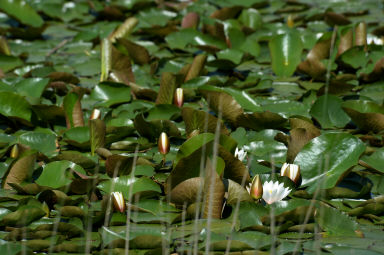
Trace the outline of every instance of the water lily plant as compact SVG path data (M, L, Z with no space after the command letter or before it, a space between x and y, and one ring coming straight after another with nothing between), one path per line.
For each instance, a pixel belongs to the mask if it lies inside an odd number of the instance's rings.
M263 193L262 197L267 204L272 204L285 198L291 191L291 189L284 187L284 184L277 181L275 182L271 180L271 181L264 182L263 187Z

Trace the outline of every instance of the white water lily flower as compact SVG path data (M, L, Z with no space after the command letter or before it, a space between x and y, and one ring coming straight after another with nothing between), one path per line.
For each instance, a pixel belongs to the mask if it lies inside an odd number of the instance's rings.
M297 185L300 179L300 168L298 165L294 164L292 164L284 163L281 169L280 174L281 176L285 176L289 178L294 182L295 182Z
M277 201L279 201L286 197L291 191L291 189L287 188L285 188L283 183L279 183L278 181L274 182L272 181L268 182L268 181L263 184L263 194L262 198L264 199L266 203L271 204Z
M243 161L245 158L247 154L248 153L244 150L243 149L239 150L239 148L236 148L234 156L236 157L241 161Z

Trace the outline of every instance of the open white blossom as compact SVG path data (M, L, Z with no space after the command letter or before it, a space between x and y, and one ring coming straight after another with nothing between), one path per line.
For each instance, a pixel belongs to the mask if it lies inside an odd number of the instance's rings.
M241 161L243 161L245 158L247 154L248 153L244 150L243 149L239 150L239 148L236 148L234 156L236 157Z
M262 197L266 203L271 204L277 201L279 201L286 197L291 191L291 189L287 188L285 188L283 183L279 183L278 181L274 182L272 181L268 182L268 181L263 184L263 195Z

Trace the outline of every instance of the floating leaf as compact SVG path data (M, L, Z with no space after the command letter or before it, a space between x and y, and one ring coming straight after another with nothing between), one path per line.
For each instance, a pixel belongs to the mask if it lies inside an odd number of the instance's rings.
M43 20L29 4L23 0L0 0L0 8L8 14L16 18L22 22L22 23L35 27L39 27L43 25Z
M351 118L356 124L360 128L366 131L372 131L376 133L380 132L380 131L384 130L384 108L374 103L374 102L358 100L350 100L343 103L342 106L344 110Z
M344 127L348 123L350 119L341 108L342 100L336 96L330 95L324 95L319 97L314 104L311 109L311 115L320 123L323 128Z
M94 90L92 92L91 97L96 100L100 101L99 105L108 107L112 105L117 104L128 102L131 100L131 91L129 87L123 84L108 82L102 82L95 86Z
M53 188L59 188L69 184L72 182L73 174L71 174L71 170L76 171L81 174L85 174L83 168L70 161L64 160L62 161L58 161L52 162L44 166L42 173L36 181L36 183L42 186L45 186Z
M160 186L147 177L143 177L139 178L128 176L120 176L100 183L97 187L103 191L107 193L114 192L120 192L123 194L124 198L128 200L132 195L140 193L143 197L146 193L152 195L161 192Z
M277 35L270 40L269 45L272 61L272 69L276 75L285 77L289 77L293 74L301 60L301 52L303 48L301 39L299 33L293 30L281 35Z
M334 208L326 206L322 206L317 209L315 218L320 227L332 235L341 235L345 237L348 236L356 236L355 232L358 228L358 224L351 218L347 215Z
M334 187L341 176L351 167L357 164L360 155L364 152L365 148L364 144L358 138L346 133L328 133L313 139L307 144L303 148L296 157L294 163L300 166L303 186L308 186L307 190L312 193L318 188L330 188Z
M56 152L56 136L52 134L43 133L35 132L27 132L19 136L19 143L29 146L30 148L38 151L46 155L47 156L51 156L55 154Z
M29 122L31 121L32 113L31 107L24 97L21 96L11 92L0 92L0 101L2 102L0 106L0 114L1 114L7 117L19 119Z

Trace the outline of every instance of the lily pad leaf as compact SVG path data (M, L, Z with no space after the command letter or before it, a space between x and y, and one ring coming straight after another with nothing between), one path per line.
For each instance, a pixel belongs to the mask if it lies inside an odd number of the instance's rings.
M302 186L308 186L307 191L313 193L318 188L328 189L334 187L342 175L351 167L357 164L360 156L365 150L365 145L357 138L347 133L327 133L313 139L307 144L303 148L296 156L294 163L300 166L302 177Z
M5 115L3 116L24 120L28 122L30 122L31 121L32 113L31 107L24 97L21 96L15 93L9 92L0 92L0 114Z
M152 180L147 177L143 177L139 178L130 176L121 176L119 177L113 178L109 180L101 182L97 187L101 190L107 193L116 192L121 192L124 198L128 200L130 199L132 195L139 193L143 196L143 195L147 194L152 195L155 193L160 193L161 191L159 185Z
M347 114L343 111L341 107L342 103L342 99L338 98L337 96L331 95L324 95L319 97L314 104L311 109L311 115L320 123L323 128L330 128L337 127L341 128L345 126L350 120Z
M90 145L90 132L89 127L74 127L64 132L63 136L63 140L69 144L80 148L88 148Z
M199 89L204 90L222 92L224 92L232 96L235 101L245 110L254 112L258 112L262 111L262 107L258 104L254 98L245 91L233 89L233 88L226 87L222 88L209 85L204 85L199 87Z
M344 237L347 236L356 236L355 232L358 228L358 224L352 218L336 209L331 207L325 206L321 206L321 208L318 208L315 214L315 219L319 226L330 234L333 235L339 235Z
M47 156L52 156L55 154L56 148L56 136L52 134L43 133L37 132L27 132L19 136L19 143L26 145L27 145L32 149L34 149L46 155Z
M131 90L129 86L119 83L107 82L103 82L97 85L96 85L91 94L91 98L95 100L99 101L98 105L108 107L112 105L117 104L128 102L131 100Z
M380 148L372 154L368 156L368 155L363 156L361 159L361 161L368 165L370 167L374 169L383 173L384 173L384 148Z
M269 43L269 48L271 53L272 63L272 68L275 74L279 76L285 77L289 77L293 74L301 60L301 54L303 47L300 35L297 31L292 30L287 33L273 37Z
M56 189L67 185L72 182L73 175L70 170L73 170L82 174L86 174L82 167L70 161L64 160L60 161L56 161L49 163L43 167L43 171L39 177L36 181L36 183L42 186L50 187Z
M26 1L22 0L0 0L0 8L8 14L16 18L26 25L29 25L35 27L39 27L43 25L43 20L36 12Z

